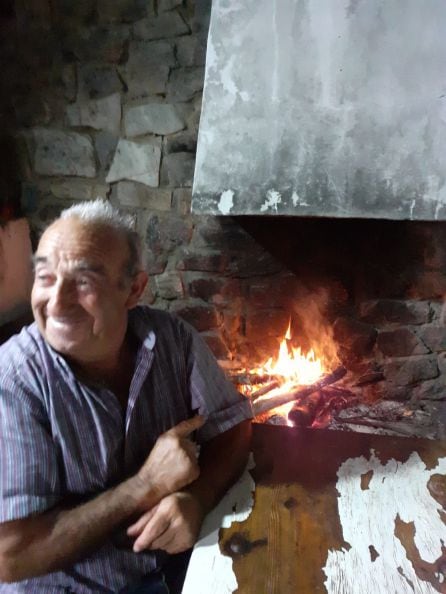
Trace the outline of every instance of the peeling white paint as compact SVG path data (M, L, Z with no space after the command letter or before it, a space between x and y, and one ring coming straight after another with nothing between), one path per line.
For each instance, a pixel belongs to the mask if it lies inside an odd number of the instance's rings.
M410 212L409 216L410 220L413 220L413 214L414 208L416 204L416 199L413 199L410 206Z
M193 550L183 588L182 594L231 594L239 587L232 567L232 559L221 554L218 542L220 527L227 528L234 522L241 522L247 519L251 513L254 502L252 494L255 488L255 484L249 472L255 465L251 454L246 470L236 484L232 487L214 510L205 518L199 539Z
M307 202L300 198L300 197L296 191L293 191L291 198L292 202L294 207L299 206L309 206L309 204Z
M229 189L221 193L220 200L218 206L219 211L224 215L229 214L234 204L233 200L234 192Z
M394 534L396 516L405 522L415 522L415 544L423 560L432 563L441 556L441 545L446 539L445 527L438 513L442 508L431 496L427 488L427 483L432 474L446 474L446 458L440 458L436 468L428 470L416 452L404 464L391 459L383 466L373 452L369 461L362 457L348 460L339 468L336 488L339 493L338 508L344 539L352 548L329 552L324 571L327 577L325 584L328 594L338 594L343 591L352 594L438 594L437 590L429 583L418 578L402 544ZM361 489L361 475L370 471L374 472L367 489ZM372 562L369 546L373 546L378 555Z
M269 209L274 209L277 213L278 206L282 201L280 193L274 190L268 190L265 203L260 207L260 211L263 212L267 211Z

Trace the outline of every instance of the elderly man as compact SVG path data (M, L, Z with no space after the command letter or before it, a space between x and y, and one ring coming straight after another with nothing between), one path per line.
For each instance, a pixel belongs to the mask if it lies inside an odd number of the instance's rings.
M106 202L97 201L69 207L43 234L36 253L32 305L35 322L0 348L0 592L78 593L119 592L169 592L163 572L167 555L185 551L195 543L204 516L244 468L249 445L251 412L249 405L229 384L198 334L188 325L170 314L137 305L148 279L141 264L141 245L129 217L123 216ZM198 461L196 443L202 445Z

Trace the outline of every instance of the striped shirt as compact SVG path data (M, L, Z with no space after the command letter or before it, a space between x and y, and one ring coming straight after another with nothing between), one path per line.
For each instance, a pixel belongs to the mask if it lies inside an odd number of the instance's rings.
M202 443L227 430L252 415L249 402L238 394L226 378L199 334L183 321L167 313L144 307L137 307L129 312L129 327L138 338L139 346L125 414L115 394L107 389L85 384L77 379L65 360L44 341L34 323L0 347L0 523L47 511L70 496L94 496L134 474L145 460L159 435L197 411L206 416L207 422L197 432L197 442ZM161 566L165 553L155 552L136 553L113 538L93 554L65 570L13 584L0 584L0 593L37 593L42 594L115 592Z

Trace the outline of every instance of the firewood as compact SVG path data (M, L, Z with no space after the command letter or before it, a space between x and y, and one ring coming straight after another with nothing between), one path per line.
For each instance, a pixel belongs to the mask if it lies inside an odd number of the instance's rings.
M254 392L250 395L251 400L254 401L261 396L265 395L280 385L278 381L276 380L272 380L274 381L269 382Z
M233 375L229 376L232 383L242 385L256 385L275 380L279 379L279 376L272 374L260 374L252 373L246 372L248 373L240 373Z
M296 403L288 414L288 419L292 422L294 426L301 427L310 427L315 418L322 399L321 391L317 391L312 393L306 398Z
M319 380L313 384L301 387L299 389L277 394L269 398L259 398L252 404L255 417L259 414L295 400L308 396L324 387L339 381L348 371L342 366L331 373L324 376Z
M414 427L405 422L387 422L375 419L352 417L342 417L336 416L335 420L340 423L366 426L378 429L382 429L396 433L400 435L412 437L415 435Z

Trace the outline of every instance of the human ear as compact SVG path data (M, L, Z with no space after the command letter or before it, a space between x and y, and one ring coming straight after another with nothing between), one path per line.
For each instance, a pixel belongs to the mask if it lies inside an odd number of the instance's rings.
M148 274L144 271L139 271L132 280L130 285L129 294L126 301L126 308L130 309L136 306L147 284L148 280Z

